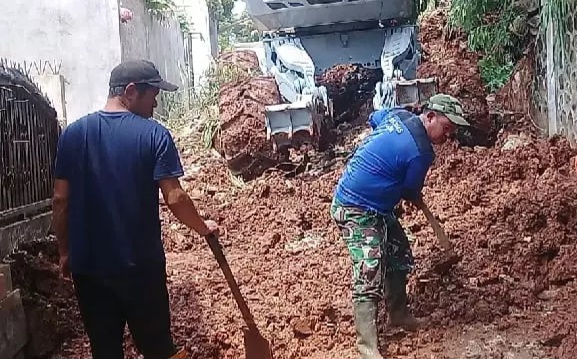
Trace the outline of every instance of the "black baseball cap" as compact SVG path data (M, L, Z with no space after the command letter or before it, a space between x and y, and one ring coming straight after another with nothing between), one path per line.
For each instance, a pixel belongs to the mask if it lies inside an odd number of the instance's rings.
M163 79L153 63L146 60L130 60L122 62L111 71L109 83L110 88L125 86L131 83L140 84L148 84L150 85L166 91L173 92L177 90L179 87L168 82Z

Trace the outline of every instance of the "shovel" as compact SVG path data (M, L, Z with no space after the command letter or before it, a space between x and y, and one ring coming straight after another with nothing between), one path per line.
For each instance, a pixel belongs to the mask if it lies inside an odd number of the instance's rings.
M445 251L445 256L442 260L435 264L435 271L440 272L445 272L447 271L461 260L461 257L454 252L453 244L452 244L444 230L440 224L432 213L422 199L419 200L414 203L421 209L434 231L440 245Z
M227 281L236 302L241 312L247 328L243 328L245 353L247 359L273 359L270 343L262 336L255 323L252 315L242 295L222 250L220 243L215 235L210 235L205 237L208 244L215 257L217 262L223 273Z

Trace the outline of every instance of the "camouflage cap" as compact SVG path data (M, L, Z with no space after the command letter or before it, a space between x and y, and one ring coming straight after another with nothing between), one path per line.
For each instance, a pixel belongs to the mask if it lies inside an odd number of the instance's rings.
M455 98L449 95L443 94L438 94L433 96L427 101L426 106L428 109L439 112L446 116L450 121L457 125L466 126L471 126L464 118L464 114L461 103Z

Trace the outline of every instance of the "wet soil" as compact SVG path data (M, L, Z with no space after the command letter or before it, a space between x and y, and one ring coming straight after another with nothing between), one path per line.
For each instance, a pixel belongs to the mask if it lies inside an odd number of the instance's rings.
M427 178L424 199L448 233L462 261L443 271L436 265L443 254L424 216L408 204L401 205L400 218L411 238L417 266L409 281L411 311L428 320L424 328L415 334L385 329L386 314L381 310L380 326L383 349L390 357L451 359L480 358L547 358L572 359L577 348L577 308L574 297L577 292L577 178L574 149L563 139L545 139L535 136L527 116L499 118L503 125L496 131L487 106L475 59L467 52L462 37L442 38L444 15L435 11L421 29L427 56L420 73L440 75L441 89L462 99L472 119L494 131L493 147L461 146L455 141L436 147L437 159ZM221 241L236 278L265 337L271 340L276 359L356 358L350 294L350 258L328 213L334 187L343 169L344 159L337 156L320 171L310 170L291 176L273 168L246 184L231 180L225 159L187 150L187 140L176 134L187 174L182 183L205 217L216 221L223 227ZM175 341L190 350L193 358L243 358L242 319L220 270L204 241L182 225L162 206L163 235L168 261L169 286ZM57 312L58 321L68 336L63 347L64 357L90 357L71 297L47 293L43 303L67 303L68 311ZM370 107L363 97L357 116L347 130L338 131L338 143L345 151L354 148ZM16 265L16 272L48 260L37 254ZM126 341L128 358L137 358L130 340ZM20 284L26 288L34 273L23 274ZM252 133L263 131L255 119ZM56 270L53 256L48 259L52 273ZM32 293L43 292L35 287L27 288ZM66 288L54 292L71 293Z

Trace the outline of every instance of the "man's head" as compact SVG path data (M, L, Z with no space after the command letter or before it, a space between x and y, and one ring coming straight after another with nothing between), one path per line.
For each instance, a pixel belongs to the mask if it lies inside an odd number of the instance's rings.
M460 102L454 97L444 94L438 94L431 97L424 106L424 110L421 116L428 135L432 143L437 144L441 144L445 142L452 133L456 130L457 126L471 126L464 118L464 114Z
M152 62L144 60L132 60L123 62L114 68L111 73L109 83L109 98L119 101L126 109L140 116L147 118L152 117L154 109L157 105L156 97L160 90L171 91L177 91L178 87L162 79L162 78Z

